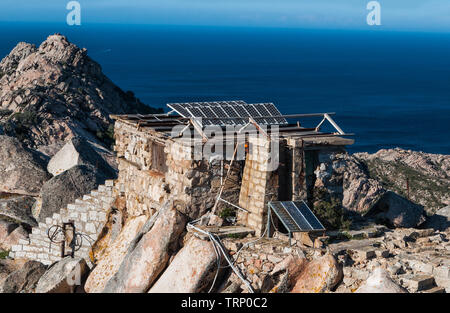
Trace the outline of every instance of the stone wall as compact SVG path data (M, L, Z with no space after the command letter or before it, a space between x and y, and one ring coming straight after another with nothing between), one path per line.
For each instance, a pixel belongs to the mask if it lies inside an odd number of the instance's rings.
M184 140L175 140L165 137L164 134L151 131L140 130L121 121L116 121L115 126L116 144L115 148L119 162L119 175L117 183L119 194L126 199L127 214L134 216L144 214L151 215L163 205L169 198L175 199L179 210L192 218L197 218L213 207L220 187L221 165L220 161L210 162L206 160L194 160L194 148L191 142ZM237 199L240 187L238 183L240 179L240 162L235 162L230 181L226 184L223 198L233 203L237 203Z
M269 167L270 153L270 142L264 138L251 137L249 139L249 153L247 154L239 199L239 205L248 212L240 210L238 214L238 222L255 230L255 235L260 236L264 231L267 218L267 202L278 198L278 176L276 171L272 171Z

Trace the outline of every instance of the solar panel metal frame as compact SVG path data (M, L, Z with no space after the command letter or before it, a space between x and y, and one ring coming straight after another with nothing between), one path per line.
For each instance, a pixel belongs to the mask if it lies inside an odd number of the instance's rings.
M294 221L301 232L325 231L324 227L313 213L309 208L306 203L302 200L303 201L270 201L268 204L270 207L277 215L289 231L290 232L299 232L298 230L295 230L287 226L286 223L278 213L280 204L285 211L289 214L290 218Z
M203 125L219 125L223 126L228 125L245 125L247 121L246 117L252 117L257 123L269 125L282 124L287 124L286 119L279 117L269 118L266 116L280 116L281 114L273 103L264 103L248 104L241 100L235 101L198 102L178 103L169 103L167 106L182 116L190 118L198 117L209 118L216 118L223 117L228 119L202 120ZM211 111L216 116L211 116ZM263 116L267 118L258 118Z
M302 230L298 227L299 226L295 224L294 227L291 227L288 222L283 219L280 213L280 208L285 211L285 209L281 203L281 201L272 201L274 202L269 202L269 205L271 208L275 213L285 227L289 232L299 232Z

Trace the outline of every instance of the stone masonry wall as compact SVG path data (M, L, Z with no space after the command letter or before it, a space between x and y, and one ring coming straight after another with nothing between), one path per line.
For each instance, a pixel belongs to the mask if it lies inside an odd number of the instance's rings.
M117 185L121 196L125 197L126 202L127 214L134 216L143 214L152 215L170 198L175 199L180 211L192 218L197 218L213 207L220 185L221 166L219 161L211 163L206 160L193 160L193 149L190 142L173 140L164 137L159 133L148 131L141 131L120 121L116 121L115 128L116 144L115 148L119 161L119 174ZM237 203L237 199L239 192L240 185L228 183L225 187L224 198L231 202ZM159 151L164 160L165 166L155 168L154 163L155 157L151 154L155 153L154 144L163 147L163 151ZM239 181L239 163L235 163L236 170L232 172L234 181Z
M278 193L278 177L274 171L269 170L270 146L270 141L263 138L249 137L249 142L250 150L247 156L243 175L239 202L240 206L250 212L247 213L240 210L238 214L238 223L246 225L255 230L255 235L260 236L266 227L267 213L267 202L273 200L277 199Z
M33 227L28 240L21 239L18 245L13 245L10 254L11 258L25 258L39 261L46 265L49 265L61 259L61 246L57 243L51 243L48 237L47 232L49 228L55 225L61 225L72 220L74 221L76 232L83 235L80 248L75 252L75 256L82 257L91 265L90 252L91 246L97 239L105 224L108 212L111 208L114 198L114 182L111 180L107 180L104 185L100 185L97 189L77 200L72 204L68 204L66 208L61 208L60 212L54 213L52 217L45 218L45 222L40 222L37 227Z

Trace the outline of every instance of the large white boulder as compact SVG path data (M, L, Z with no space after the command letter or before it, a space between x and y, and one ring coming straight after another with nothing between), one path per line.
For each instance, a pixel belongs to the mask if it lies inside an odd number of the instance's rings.
M176 255L172 262L153 286L148 293L195 293L205 291L212 283L217 267L216 253L211 242L192 237L187 243Z
M131 247L129 252L122 263L119 270L107 284L104 292L113 293L141 293L146 292L165 268L173 250L177 248L179 236L184 229L185 223L185 217L172 206L165 206L158 212L154 222L149 231L143 234L139 234L137 239Z
M115 175L115 171L101 156L86 139L79 137L73 137L52 157L47 166L47 171L54 176L58 175L77 165L90 165L97 169L97 171L111 179Z
M406 291L392 280L389 275L384 269L380 268L376 268L373 272L368 278L356 291L356 293L406 293Z
M146 221L148 217L144 216L135 217L128 220L120 233L112 245L108 246L101 258L87 279L85 286L85 291L89 293L99 293L103 291L107 283L115 274L119 269L122 262L127 253L129 247L133 240L139 232Z

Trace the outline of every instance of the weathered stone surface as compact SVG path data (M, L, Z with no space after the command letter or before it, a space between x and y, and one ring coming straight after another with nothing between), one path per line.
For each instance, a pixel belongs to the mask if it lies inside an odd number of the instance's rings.
M96 168L97 172L108 178L114 178L116 175L115 171L96 151L88 141L80 137L73 137L52 157L48 164L47 169L54 177L73 167L79 165L87 165Z
M184 229L186 222L184 216L171 206L165 206L150 220L152 225L150 229L145 233L139 235L130 246L129 251L118 271L107 284L104 292L113 293L142 293L147 291L166 266L170 256L177 247L179 236Z
M424 225L425 228L432 228L436 230L444 231L448 229L450 226L450 206L447 206L443 208L438 210L435 214L427 218L427 220Z
M35 290L36 293L68 293L75 292L75 289L82 285L89 272L89 268L83 258L76 258L66 257L52 266L39 280Z
M47 217L51 217L53 213L57 213L69 203L74 203L76 199L81 197L97 187L98 185L102 184L108 178L97 172L95 168L84 165L78 165L53 178L46 182L42 188L40 196L41 200L41 203L39 208L34 209L33 215L38 221L42 221Z
M31 209L35 201L34 197L24 196L18 197L13 197L6 199L0 200L0 219L9 219L17 222L26 224L32 227L37 226L37 223L34 218L31 217L32 215Z
M33 292L40 278L46 271L46 266L39 262L33 261L27 261L23 267L15 271L8 276L3 283L3 285L0 289L5 293L29 293Z
M17 260L9 259L0 259L0 293L2 293L2 289L3 283L8 276L13 272L19 270L26 262L26 260L22 259Z
M4 192L16 194L30 195L37 196L44 182L48 180L50 177L46 170L46 158L39 153L23 146L17 139L6 136L0 136L0 192Z
M317 293L331 290L341 281L343 274L342 269L333 256L328 254L314 260L307 264L303 271L298 277L294 287L291 292L294 293Z
M356 291L356 293L406 293L405 289L397 284L390 278L388 273L384 269L380 268L376 268L373 272L369 277L366 282L361 285Z
M177 253L175 257L168 267L148 292L153 293L193 293L205 291L211 284L217 269L217 260L215 252L211 242L192 237L181 250Z
M343 177L343 206L348 210L363 214L367 213L370 209L386 191L380 182L370 177L363 162L353 156L346 155L342 161L344 164L343 168L345 169Z
M56 34L48 37L37 49L33 44L19 43L0 63L0 71L4 74L0 79L0 108L11 111L10 116L0 117L0 123L5 123L4 131L12 136L21 136L26 145L31 147L46 146L80 135L93 141L109 143L111 137L107 130L111 122L109 114L136 113L155 113L156 110L146 106L133 96L133 92L124 92L110 81L102 72L101 66L89 57L86 49L81 49L71 43L62 35Z
M408 192L406 186L408 180L409 182L409 195L408 199L425 207L427 212L431 212L450 204L450 194L448 191L450 188L450 155L434 154L426 153L418 151L405 150L398 148L393 149L382 149L373 154L363 153L357 153L352 155L366 165L372 179L376 179L384 186L404 197L408 197Z
M420 225L425 221L424 210L422 206L414 203L391 191L387 191L377 202L366 215L368 217L372 216L385 222L391 226L408 228L412 227L416 227Z
M111 245L106 248L106 250L97 264L90 274L86 282L85 287L86 292L91 293L101 293L105 288L107 283L119 269L122 262L127 253L128 248L147 220L147 216L140 216L129 219L116 239Z
M10 250L12 246L18 244L20 239L24 240L28 238L28 232L20 225L16 223L5 220L0 219L0 249L8 251Z

